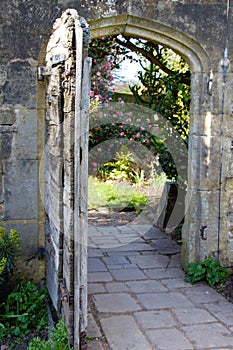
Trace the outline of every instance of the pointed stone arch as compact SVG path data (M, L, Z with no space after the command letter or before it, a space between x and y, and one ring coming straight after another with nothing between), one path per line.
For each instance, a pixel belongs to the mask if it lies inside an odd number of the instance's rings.
M98 20L89 21L91 29L91 37L94 38L116 34L124 34L130 36L134 36L164 45L165 46L169 47L185 59L190 66L192 73L204 72L208 73L210 70L210 60L207 53L201 45L194 39L178 30L159 22L130 15L122 15L114 17L97 19Z
M191 261L202 260L209 251L209 247L205 246L200 243L199 230L201 225L200 220L200 216L196 208L201 208L203 199L200 194L202 190L201 179L203 172L203 143L205 145L203 138L202 124L208 113L211 103L211 95L208 90L208 84L211 74L211 60L206 51L199 42L190 36L172 27L156 21L127 14L89 21L92 39L104 36L123 34L129 36L139 37L168 47L184 58L190 67L191 73L191 93L190 116L190 134L189 145L188 168L188 191L186 197L186 212L185 223L183 233L182 256L182 262L184 267ZM210 129L209 134L204 136L210 137Z

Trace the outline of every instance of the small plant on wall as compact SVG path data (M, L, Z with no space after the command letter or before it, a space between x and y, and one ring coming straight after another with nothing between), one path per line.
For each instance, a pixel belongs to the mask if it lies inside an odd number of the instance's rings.
M11 229L9 233L7 232L6 228L2 225L0 223L0 285L2 284L8 279L9 275L13 274L16 267L15 265L17 257L17 253L19 252L20 248L20 241L19 234L16 230L12 229Z

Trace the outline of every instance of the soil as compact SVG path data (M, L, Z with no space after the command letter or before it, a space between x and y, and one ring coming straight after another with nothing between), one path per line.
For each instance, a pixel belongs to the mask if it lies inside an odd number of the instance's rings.
M91 226L119 226L126 225L131 222L137 217L137 213L134 210L122 211L121 210L111 213L106 212L103 208L104 212L96 211L98 210L93 210L88 213L88 224Z
M20 344L14 343L19 341L17 337L12 337L2 345L1 345L0 349L2 350L6 350L10 349L15 350L23 350L27 349L27 347L31 340L37 337L42 338L40 339L48 340L48 331L46 330L44 330L38 333L34 332L33 332L23 337L22 342L21 340Z

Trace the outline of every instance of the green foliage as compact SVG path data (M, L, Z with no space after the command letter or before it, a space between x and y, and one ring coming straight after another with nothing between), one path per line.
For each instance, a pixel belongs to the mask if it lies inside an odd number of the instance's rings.
M133 189L129 186L122 185L118 186L97 180L89 176L88 197L89 208L93 209L94 208L102 207L121 206L132 206L136 208L144 206L148 204L148 200L146 196Z
M134 178L135 173L132 167L134 160L132 156L132 153L126 148L128 147L122 147L121 151L120 152L116 152L115 158L111 161L107 162L101 167L100 168L98 172L98 177L105 180L107 179L124 181L124 180L128 181L132 181Z
M166 183L168 179L165 173L163 172L162 172L159 174L155 173L153 179L153 183L155 188L159 189L163 189L165 184Z
M221 283L225 282L228 276L228 272L225 268L220 266L220 262L218 260L214 260L212 257L208 257L206 260L200 263L190 263L187 268L185 282L187 282L193 284L204 279L211 287L217 284L221 284Z
M190 94L190 89L189 68L183 58L175 54L172 50L162 46L142 40L138 40L136 44L142 48L145 53L149 53L154 59L148 60L148 57L142 56L139 59L143 67L142 71L138 73L139 80L139 84L132 86L131 90L135 98L137 103L154 110L169 121L178 132L185 142L187 140L189 129L189 116Z
M11 337L13 336L22 337L28 334L33 331L39 331L47 327L47 314L45 302L47 297L47 290L44 288L39 289L36 284L32 282L29 282L25 284L19 283L14 289L8 296L5 302L0 305L0 319L2 331L0 337L0 339L6 337Z
M28 344L27 349L28 350L50 350L51 348L51 343L45 340L40 339L38 336L37 338L35 338Z
M57 350L66 350L71 349L68 345L68 334L63 319L61 319L56 325L54 329L52 331L50 339L46 341L47 340L42 340L38 337L32 340L29 344L27 348L27 350L52 350L50 349Z
M180 155L180 139L188 146L189 124L190 88L190 73L189 68L184 59L169 49L160 45L143 40L134 38L119 36L112 37L106 37L93 40L91 50L91 54L94 58L94 67L92 79L92 92L91 97L94 102L91 109L94 112L98 110L99 125L90 129L90 134L89 145L90 149L109 139L125 138L139 142L146 147L150 149L155 155L159 155L159 160L163 170L170 179L179 180L184 185L186 177L184 173L180 174L180 165L186 168L187 162L187 157L181 155L180 164L175 163L165 144L168 139L173 152ZM145 107L156 112L163 120L162 125L158 124L160 129L164 130L165 138L160 138L150 134L151 123L145 126L132 123L130 113L123 112L119 110L119 106L114 106L114 112L109 102L114 99L112 87L114 71L126 57L132 61L138 61L144 69L138 73L139 83L130 87L137 104ZM108 122L101 123L101 115L109 115ZM147 116L139 116L139 119L147 119ZM177 131L178 137L174 133L173 129ZM105 175L104 168L100 170ZM131 54L136 52L136 56ZM174 143L170 144L173 139Z
M15 263L17 258L17 254L20 249L20 240L19 235L17 231L13 229L10 230L9 234L8 234L6 229L1 225L0 226L0 285L4 283L9 274L13 274L15 269Z
M136 183L136 186L140 188L145 182L145 172L143 169L139 171L135 171L133 175L134 182Z

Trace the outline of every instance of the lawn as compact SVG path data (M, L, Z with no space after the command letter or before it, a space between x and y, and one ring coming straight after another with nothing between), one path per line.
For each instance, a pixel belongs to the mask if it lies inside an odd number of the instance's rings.
M119 182L115 181L111 183L101 181L89 176L88 185L88 209L96 209L102 207L134 207L135 209L140 208L150 203L146 195L142 193L138 190L128 183L124 182Z

